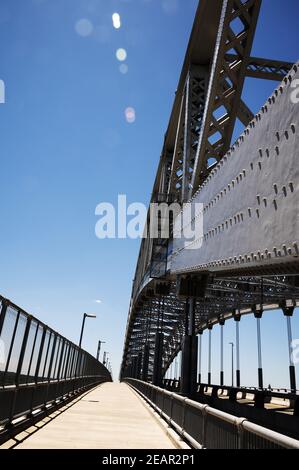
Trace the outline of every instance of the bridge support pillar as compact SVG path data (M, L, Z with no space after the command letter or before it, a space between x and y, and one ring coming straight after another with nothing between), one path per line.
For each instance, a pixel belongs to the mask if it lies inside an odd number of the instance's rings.
M211 385L212 377L211 379L212 369L212 325L209 325L208 328L209 335L208 352L208 385Z
M197 382L197 369L196 365L197 361L198 344L198 340L197 336L185 335L183 339L182 355L181 376L181 393L186 396L192 396L196 392Z
M137 379L141 379L142 362L142 353L140 352L137 357L137 372L136 370Z
M219 319L220 329L220 385L223 386L224 384L224 360L223 351L224 347L223 334L223 329L225 322L225 320L223 319Z
M261 329L260 322L262 317L263 311L262 307L261 306L258 310L257 306L253 306L253 312L256 319L257 325L257 339L258 359L258 385L259 389L263 389L263 375L262 360L262 356L261 335Z
M286 318L287 328L288 343L289 357L289 364L290 384L290 388L293 393L296 393L297 389L296 384L296 374L294 362L293 358L292 341L293 343L292 330L291 319L293 315L295 307L293 306L289 306L285 305L281 307Z
M149 359L149 345L147 342L144 347L143 359L142 368L142 380L146 382L147 382L148 378Z
M133 358L132 365L132 377L136 379L138 378L138 356L136 356Z
M202 339L203 331L201 330L199 331L198 342L198 383L201 384L201 372L202 354Z
M240 388L240 345L239 326L241 318L241 315L235 313L234 318L236 326L236 384L237 388Z
M185 329L186 333L183 339L182 355L181 372L181 393L186 396L192 396L196 392L197 384L197 366L198 344L198 339L195 333L195 298L191 298L186 300L186 327Z
M156 333L155 342L154 364L153 371L153 382L152 380L153 385L160 386L162 385L162 367L163 347L164 335L161 331Z

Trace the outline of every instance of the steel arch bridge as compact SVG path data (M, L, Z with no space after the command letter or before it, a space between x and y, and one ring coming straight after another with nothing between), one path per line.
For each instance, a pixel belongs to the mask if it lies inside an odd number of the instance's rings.
M259 360L258 369L259 391L264 390L261 354L260 320L265 310L281 309L286 318L289 343L292 341L291 318L299 301L299 288L298 235L299 231L298 126L299 106L292 100L293 86L299 75L297 64L268 59L250 57L262 0L201 0L198 7L165 138L151 197L151 204L165 203L169 209L174 202L180 205L182 218L187 202L193 207L202 203L203 229L190 243L183 237L176 237L176 218L167 221L170 237L163 235L163 216L160 216L158 237L151 238L148 226L141 244L134 280L127 324L120 379L133 378L179 389L184 396L194 395L200 389L201 379L198 364L198 340L205 329L211 330L216 323L222 326L231 318L236 321L237 387L241 386L239 358L239 322L243 314L252 314L256 317ZM273 80L278 88L255 116L241 97L246 77L261 79ZM166 373L180 351L182 351L180 381L165 381ZM290 390L296 394L295 368L290 349ZM237 121L243 124L244 130L236 142L231 144ZM224 386L223 367L223 328L221 328L222 344L219 386ZM195 211L190 227L197 216ZM207 385L211 385L211 371ZM148 223L152 216L149 208Z

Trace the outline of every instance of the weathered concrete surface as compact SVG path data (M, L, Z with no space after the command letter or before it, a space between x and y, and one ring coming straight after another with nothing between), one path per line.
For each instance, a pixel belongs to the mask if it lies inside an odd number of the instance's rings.
M89 393L59 416L17 446L16 449L74 449L79 448L94 449L175 449L174 445L158 423L142 402L127 385L116 383L105 383Z

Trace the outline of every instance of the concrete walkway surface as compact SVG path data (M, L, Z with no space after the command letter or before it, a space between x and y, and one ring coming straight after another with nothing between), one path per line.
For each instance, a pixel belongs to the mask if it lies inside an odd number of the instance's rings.
M132 391L128 385L121 383L105 383L86 394L74 404L43 427L19 444L15 449L128 449L175 449L176 447L139 397Z

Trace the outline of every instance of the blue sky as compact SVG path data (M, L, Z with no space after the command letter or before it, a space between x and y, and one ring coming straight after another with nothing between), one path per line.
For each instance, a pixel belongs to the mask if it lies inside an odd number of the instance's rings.
M0 240L1 271L0 276L0 292L72 340L78 341L83 311L97 313L97 319L87 321L83 345L86 349L95 354L98 339L105 340L116 375L121 357L126 320L139 243L135 240L98 240L95 235L95 206L104 201L115 203L119 194L126 194L129 202L148 202L176 88L197 4L194 0L0 0L0 78L6 83L6 105L0 105L0 145L1 167L0 204L1 223ZM264 0L254 47L252 54L294 61L298 59L298 0L287 0L288 8L281 9L282 0ZM261 325L267 332L264 339L265 350L270 351L275 336L276 359L267 353L265 368L270 372L268 382L279 385L287 385L287 346L280 320L268 314ZM247 80L244 98L254 111L258 110L274 88L275 83L261 82L259 88L254 80ZM246 317L241 325L241 336L246 331L242 353L243 362L254 364L246 372L249 382L255 379L255 357L249 358L256 327L251 319ZM115 54L118 48L126 48L128 73L122 74ZM121 15L122 26L119 30L113 29L111 17L115 11ZM129 107L136 109L135 123L126 122L124 111ZM294 318L294 337L299 338L299 322ZM226 343L233 339L233 329L228 325ZM229 346L226 346L226 363L229 368ZM82 19L88 20L88 28L82 29Z

